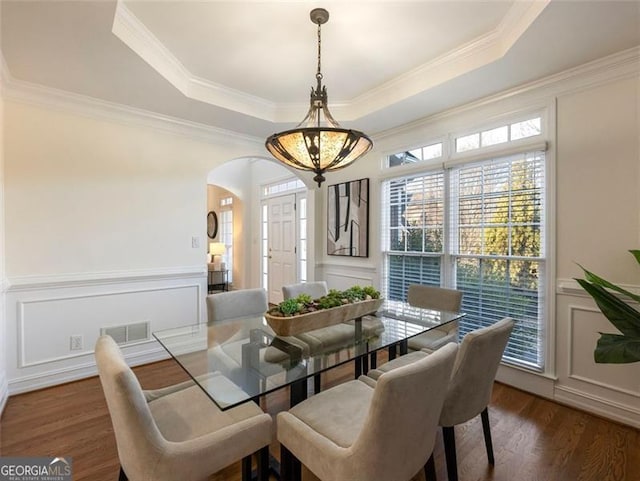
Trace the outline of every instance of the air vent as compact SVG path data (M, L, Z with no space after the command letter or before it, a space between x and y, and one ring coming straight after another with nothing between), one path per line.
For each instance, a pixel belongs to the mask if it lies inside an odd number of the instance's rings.
M125 344L140 341L149 340L149 321L120 326L101 328L101 335L110 335L115 340L117 344Z

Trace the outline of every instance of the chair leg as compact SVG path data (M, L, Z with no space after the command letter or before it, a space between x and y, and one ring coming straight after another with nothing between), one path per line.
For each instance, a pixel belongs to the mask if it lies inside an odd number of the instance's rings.
M455 439L454 426L449 427L443 427L443 436L448 478L449 481L458 481Z
M488 408L485 408L481 413L482 424L488 460L489 464L493 466L495 464L494 459L494 455L493 451L491 434L489 418L488 413Z
M292 454L285 446L281 444L280 451L280 481L292 481Z
M377 352L375 351L370 354L370 369L376 369L377 367Z
M118 481L128 481L128 479L122 467L120 467L119 476Z
M269 446L266 446L257 452L257 481L269 481L269 471L270 467L269 462Z
M317 394L321 392L321 376L319 373L314 375L314 394Z
M434 458L433 453L432 453L424 466L424 470L425 476L426 481L437 481L435 466Z
M245 456L242 460L242 469L241 467L242 475L242 481L251 481L252 477L252 457L250 454L249 456Z

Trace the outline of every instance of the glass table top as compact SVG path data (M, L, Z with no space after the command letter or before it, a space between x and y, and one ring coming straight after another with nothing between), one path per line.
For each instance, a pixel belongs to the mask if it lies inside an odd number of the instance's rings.
M157 331L152 334L189 375L223 411L268 393L384 348L390 347L429 330L461 318L465 314L415 308L402 303L387 302L374 316L364 316L362 320L339 324L293 336L276 336L262 316L217 322L212 324L198 324Z

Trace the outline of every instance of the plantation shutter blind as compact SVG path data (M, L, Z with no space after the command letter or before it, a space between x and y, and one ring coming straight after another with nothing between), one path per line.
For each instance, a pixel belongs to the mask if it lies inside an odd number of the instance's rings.
M545 158L544 152L532 152L456 167L450 169L450 222L448 251L450 252L455 288L464 291L462 309L467 315L459 324L460 338L470 331L489 325L507 316L515 318L516 324L504 355L504 360L539 370L543 369L542 329L544 290L545 248L544 244Z
M444 171L436 171L394 179L384 182L382 188L382 202L383 224L381 244L385 257L383 273L383 295L390 302L405 302L409 285L414 283L440 286L442 278L442 263L445 231L444 226L445 215L444 206Z

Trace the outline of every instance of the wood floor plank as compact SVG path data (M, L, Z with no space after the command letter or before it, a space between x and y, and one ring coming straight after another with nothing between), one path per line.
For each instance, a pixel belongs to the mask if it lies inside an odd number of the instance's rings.
M490 416L496 462L495 468L488 465L480 421L476 419L455 428L460 481L640 481L640 434L638 430L590 415L497 383L494 388L490 410ZM0 455L33 456L59 455L73 457L74 480L116 481L119 466L114 435L101 387L97 377L11 397L0 421ZM134 368L142 386L148 390L188 380L188 375L172 360ZM288 408L288 390L283 389L268 396L261 401L262 408L273 415ZM353 378L353 366L349 364L322 374L323 389ZM447 480L441 432L437 432L434 453L438 480ZM210 477L210 481L241 481L240 463L236 463ZM274 440L269 448L277 458L280 452L274 429ZM424 481L423 473L418 473L413 481ZM379 363L385 362L381 355Z

